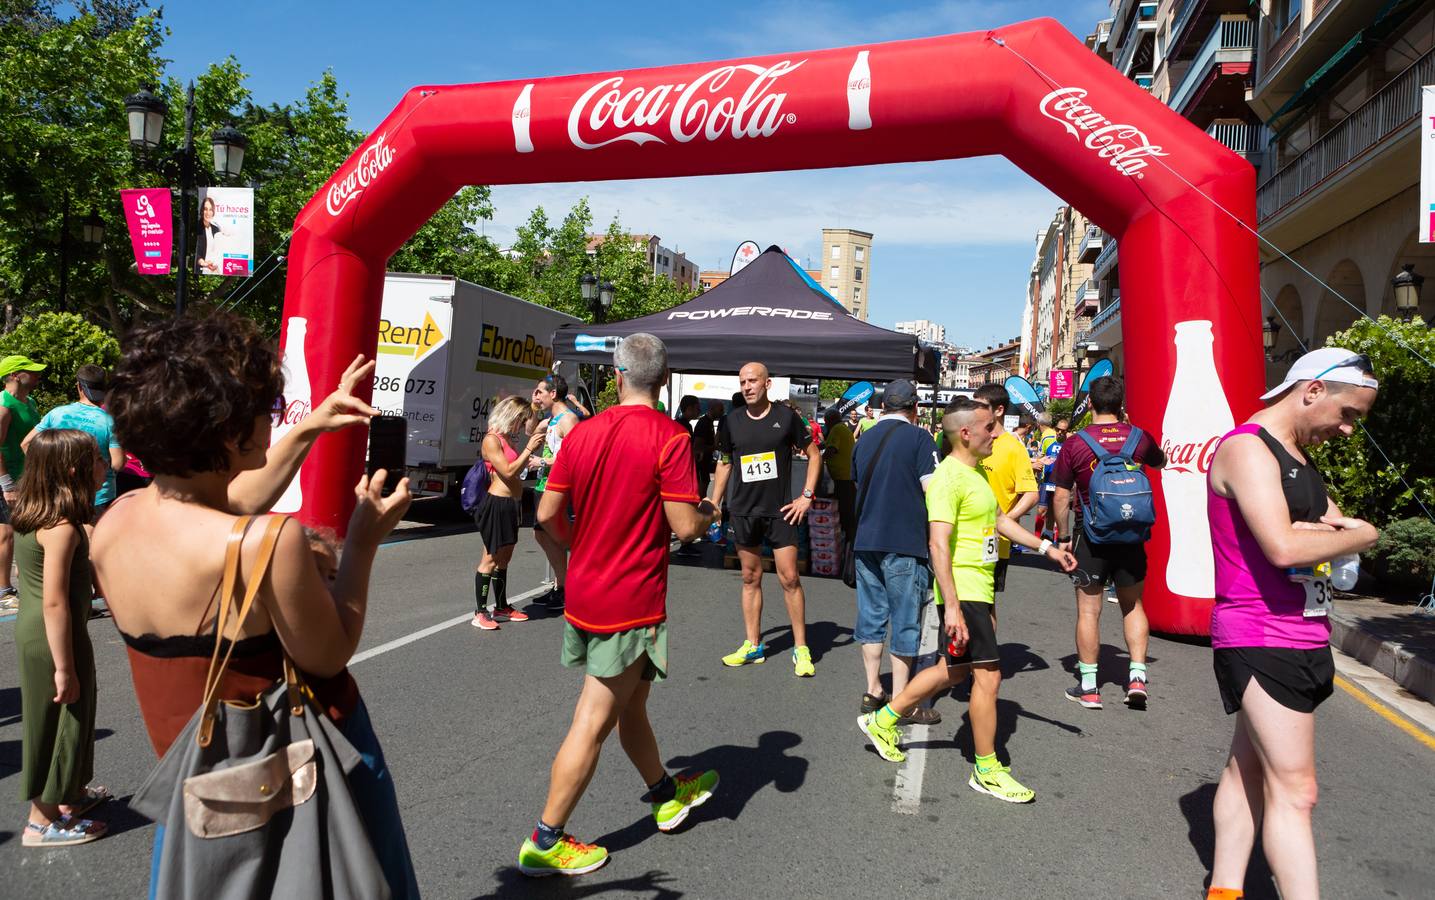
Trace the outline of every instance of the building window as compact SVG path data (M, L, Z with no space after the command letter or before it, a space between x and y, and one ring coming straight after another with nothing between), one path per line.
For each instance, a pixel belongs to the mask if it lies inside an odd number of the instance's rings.
M854 300L860 301L861 297L861 288L854 288L853 296L854 294Z
M864 248L860 246L855 248L855 260L859 262L863 262L865 254Z
M840 277L840 271L839 266L834 265L830 267L829 278L834 281L838 280Z
M832 259L841 259L841 250L840 245L832 245L831 248L830 255Z
M860 266L854 268L854 280L859 282L863 280L863 270Z

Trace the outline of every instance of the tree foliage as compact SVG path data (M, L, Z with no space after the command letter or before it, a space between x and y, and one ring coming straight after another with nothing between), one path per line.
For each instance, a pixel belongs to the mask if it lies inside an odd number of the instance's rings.
M0 358L14 354L23 354L47 367L41 376L40 387L31 395L42 413L58 405L75 401L75 374L82 365L95 364L110 367L119 362L120 346L113 336L76 314L48 312L26 319L11 331L0 336Z
M1370 521L1378 527L1413 516L1425 517L1419 502L1435 511L1435 457L1428 451L1435 437L1429 409L1435 390L1435 370L1392 338L1391 334L1429 360L1435 360L1435 333L1418 318L1408 323L1384 315L1377 320L1362 319L1328 339L1327 344L1368 355L1380 382L1379 396L1365 423L1349 438L1333 440L1312 449L1310 455L1325 476L1330 493L1344 513Z

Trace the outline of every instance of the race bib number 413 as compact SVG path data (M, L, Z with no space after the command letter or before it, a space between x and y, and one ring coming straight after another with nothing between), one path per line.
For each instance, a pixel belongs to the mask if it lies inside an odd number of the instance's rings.
M743 482L747 483L777 479L777 469L775 451L744 455L740 457L740 466Z

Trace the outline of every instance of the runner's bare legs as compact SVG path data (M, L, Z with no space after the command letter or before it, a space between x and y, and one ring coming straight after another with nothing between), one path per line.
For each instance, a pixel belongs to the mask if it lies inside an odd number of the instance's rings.
M793 546L774 549L775 568L782 588L793 635L794 646L798 647L807 646L805 622L805 594L798 571L797 560L797 548ZM759 612L761 600L759 592Z

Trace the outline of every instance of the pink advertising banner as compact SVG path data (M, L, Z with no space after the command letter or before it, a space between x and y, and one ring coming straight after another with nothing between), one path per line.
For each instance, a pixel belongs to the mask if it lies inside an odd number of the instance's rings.
M1049 382L1049 398L1054 399L1069 399L1074 397L1075 391L1075 379L1073 370L1055 369L1050 371Z
M122 200L130 234L138 273L142 275L170 275L173 238L173 225L170 190L166 188L122 189Z

